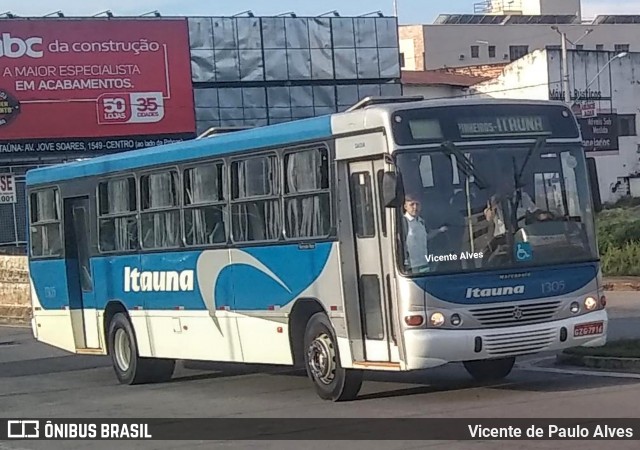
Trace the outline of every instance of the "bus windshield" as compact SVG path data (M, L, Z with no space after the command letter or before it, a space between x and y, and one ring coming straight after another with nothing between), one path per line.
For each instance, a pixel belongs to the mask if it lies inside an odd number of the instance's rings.
M403 181L405 197L399 216L400 267L405 274L446 273L493 269L508 269L597 260L593 215L589 191L586 162L582 149L578 146L544 146L539 143L535 146L491 147L473 147L457 148L451 145L436 149L401 151L396 154L397 169Z

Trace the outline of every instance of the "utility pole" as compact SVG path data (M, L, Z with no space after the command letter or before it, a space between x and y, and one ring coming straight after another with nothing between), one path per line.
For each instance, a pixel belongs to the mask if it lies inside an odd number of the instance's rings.
M397 0L394 0L393 3L394 13L394 15L397 19L398 15L398 9Z
M563 85L565 102L568 104L571 102L571 98L569 90L569 74L568 67L567 44L567 37L565 32L562 32L562 62L563 72L562 76L563 80Z
M557 26L550 27L555 31L561 36L562 42L562 78L564 95L564 99L567 104L571 104L571 98L569 90L569 79L568 66L567 45L567 41L568 41L566 33L559 30ZM585 35L590 33L593 30L589 30Z

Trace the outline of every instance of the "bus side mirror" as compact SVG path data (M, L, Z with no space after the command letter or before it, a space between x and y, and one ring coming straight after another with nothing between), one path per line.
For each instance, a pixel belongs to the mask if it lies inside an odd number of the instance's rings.
M400 202L402 197L400 190L400 185L397 174L394 172L386 171L388 172L384 172L382 182L382 198L383 204L385 208L395 208L400 206Z
M587 167L590 186L591 194L592 192L593 201L595 212L598 212L602 211L603 207L601 199L599 187L597 170L595 158L591 157L586 159L587 163Z

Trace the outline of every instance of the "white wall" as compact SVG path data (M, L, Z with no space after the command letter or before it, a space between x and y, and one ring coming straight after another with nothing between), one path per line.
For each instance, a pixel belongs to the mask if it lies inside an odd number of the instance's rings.
M416 54L415 45L413 39L400 39L399 42L400 53L404 54L404 65L401 70L412 70L410 71L423 70L417 67Z
M494 79L473 86L472 90L475 96L481 95L496 98L548 99L548 85L549 79L547 61L547 56L545 51L536 51L507 66L502 75Z
M551 25L424 25L425 54L425 70L449 67L509 62L509 46L514 45L529 45L529 52L549 46L562 44L560 35L551 29ZM561 25L560 29L566 32L569 39L574 42L581 38L588 29L594 29L592 33L583 38L579 43L586 50L595 50L597 44L604 44L604 50L613 50L615 44L630 44L630 51L640 51L640 24L630 24L614 25L606 24L604 25ZM480 51L479 58L471 58L471 45L478 45ZM492 59L488 55L488 45L496 46L496 56ZM459 59L459 55L464 55L464 59ZM476 41L488 42L488 44L480 43Z
M522 4L522 13L526 15L574 15L581 16L581 4L580 0L521 0Z
M465 97L465 90L461 87L438 85L403 85L403 96L422 96L426 99L439 99L461 97Z

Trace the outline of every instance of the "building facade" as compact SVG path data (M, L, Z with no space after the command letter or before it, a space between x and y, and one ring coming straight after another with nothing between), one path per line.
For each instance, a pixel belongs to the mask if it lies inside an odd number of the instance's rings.
M26 200L24 190L24 174L30 168L195 138L198 134L212 127L252 127L342 111L368 95L401 95L397 19L383 17L286 17L21 18L1 19L0 50L0 250L7 246L23 246L26 242Z
M640 178L640 140L637 134L640 99L640 74L635 70L640 64L640 52L622 53L599 51L572 51L568 52L567 62L571 105L578 116L584 144L588 156L595 156L598 173L601 199L606 202L614 202L624 196L632 195L640 197L638 182ZM562 56L559 50L537 50L506 67L500 76L473 86L467 94L471 96L487 96L497 98L510 98L556 100L563 100L565 96L562 81Z
M463 74L458 74L439 71L404 71L402 74L403 96L419 96L430 100L450 98L459 98L466 97L470 87L488 79L488 77L474 76Z
M400 26L399 37L403 70L429 70L450 67L511 62L535 50L561 46L561 33L567 34L569 48L581 50L616 51L640 51L640 16L624 15L603 15L587 20L582 19L580 0L497 0L477 4L473 14L444 14L439 16L433 24Z

